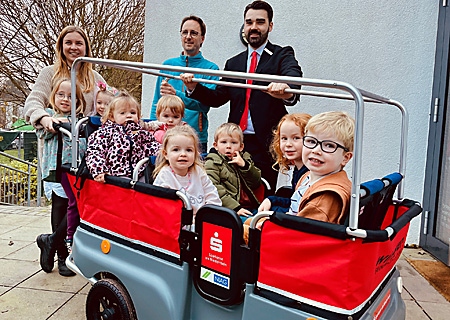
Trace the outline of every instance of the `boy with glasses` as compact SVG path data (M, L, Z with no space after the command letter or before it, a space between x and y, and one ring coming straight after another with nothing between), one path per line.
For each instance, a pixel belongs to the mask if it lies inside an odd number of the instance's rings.
M292 196L288 214L296 215L322 221L339 224L344 221L348 212L351 189L351 183L343 169L353 155L354 125L354 119L344 112L326 112L313 116L305 127L306 133L303 138L302 161L309 171L301 177ZM270 202L266 199L257 211L270 210ZM258 222L259 227L263 224Z

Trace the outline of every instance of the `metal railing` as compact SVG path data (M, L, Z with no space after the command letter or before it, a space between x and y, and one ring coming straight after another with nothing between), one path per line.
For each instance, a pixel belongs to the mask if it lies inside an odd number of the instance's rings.
M301 89L287 89L285 92L309 96L313 96L347 100L353 100L355 104L355 130L353 164L351 178L352 184L351 193L349 225L351 229L358 229L359 203L362 160L362 148L365 102L384 104L393 106L400 110L401 116L400 156L399 163L399 172L405 177L408 124L408 113L405 107L399 102L355 87L347 82L286 76L215 70L184 67L147 63L102 59L86 57L79 57L73 63L71 71L71 95L76 96L76 80L77 66L82 62L107 66L124 70L179 79L179 77L166 74L160 71L167 71L205 75L222 77L232 79L238 79L268 82L276 82L327 89L332 92L312 91ZM267 90L267 86L259 86L251 84L241 84L233 82L209 80L194 77L193 82L204 82L227 86L263 90ZM71 117L76 120L76 101L72 100ZM398 198L403 199L403 181L398 185ZM72 160L72 171L77 172L77 161L75 156ZM76 137L75 121L72 125L72 131L73 141ZM77 154L77 144L72 143L72 153ZM336 93L336 91L345 93Z
M0 155L27 165L27 171L25 171L0 163L0 204L25 205L30 206L31 202L32 176L36 176L36 190L37 206L41 206L41 175L38 165L32 163L10 155L4 152L0 152ZM33 174L32 168L37 169Z

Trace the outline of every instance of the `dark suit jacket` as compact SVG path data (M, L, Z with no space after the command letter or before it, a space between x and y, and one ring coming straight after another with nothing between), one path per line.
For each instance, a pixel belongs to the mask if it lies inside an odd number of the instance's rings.
M267 151L272 137L272 131L279 121L287 112L284 101L270 96L270 95L259 90L252 90L249 102L249 109L256 135L261 144L267 146ZM239 124L241 118L244 111L246 95L246 89L223 86L218 86L214 89L209 89L202 85L198 84L190 97L199 101L206 105L213 107L218 107L230 101L230 111L228 122ZM302 77L302 72L295 57L293 47L281 47L268 42L257 66L255 73ZM233 71L246 72L247 64L248 49L226 61L225 71ZM245 80L222 78L221 81L245 83ZM254 81L253 84L258 85L267 85L270 83L258 81ZM297 94L295 100L288 105L295 105L300 97ZM300 88L297 86L289 85L293 88ZM271 56L267 50L273 53Z

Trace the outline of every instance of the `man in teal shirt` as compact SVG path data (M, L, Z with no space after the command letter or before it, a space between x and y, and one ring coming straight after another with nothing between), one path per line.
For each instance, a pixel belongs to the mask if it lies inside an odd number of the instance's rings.
M197 131L200 140L202 153L207 152L208 130L208 121L207 114L210 108L207 106L195 100L189 98L185 96L185 89L182 81L175 79L166 79L162 77L158 77L150 116L151 120L156 120L156 106L159 99L162 95L170 94L176 95L182 99L186 107L184 120ZM200 49L204 41L206 32L206 27L201 18L192 15L183 19L180 28L181 41L183 49L179 57L168 59L162 63L166 65L189 67L207 69L219 70L219 67L214 63L205 59L200 51ZM213 80L219 80L219 77L202 75L195 74L195 78L203 78ZM163 71L165 74L179 75L179 72ZM214 89L216 85L210 84L204 84L209 88Z

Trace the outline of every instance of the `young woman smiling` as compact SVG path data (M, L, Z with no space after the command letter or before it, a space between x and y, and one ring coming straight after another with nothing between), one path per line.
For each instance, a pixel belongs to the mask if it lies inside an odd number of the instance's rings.
M50 95L54 83L57 79L70 77L70 70L75 59L84 56L91 57L91 49L90 42L84 30L77 26L67 26L61 32L56 43L56 59L55 64L43 68L40 73L25 103L24 109L26 120L37 129L44 129L53 133L52 122L60 122L56 119L51 117L45 110L49 103L48 98ZM86 102L86 108L84 114L90 114L93 109L95 83L99 81L106 83L102 76L92 69L92 65L88 63L81 63L78 68L77 77L77 83L81 85L84 98Z

